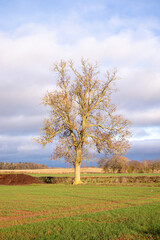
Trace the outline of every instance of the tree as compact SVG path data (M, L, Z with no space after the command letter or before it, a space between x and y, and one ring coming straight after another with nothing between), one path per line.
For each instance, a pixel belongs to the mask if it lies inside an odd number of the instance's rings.
M105 171L106 173L106 171L111 169L114 173L117 172L119 173L126 172L127 168L127 164L129 161L129 159L123 156L115 155L113 155L113 157L112 155L108 161L104 163L103 167Z
M132 173L138 172L142 172L143 167L141 162L134 160L132 160L128 162L128 172L134 172Z
M47 93L43 99L43 105L51 107L50 117L44 120L44 123L42 129L42 135L36 141L44 146L48 143L55 141L56 145L52 159L63 158L68 163L72 164L75 169L75 178L74 183L77 184L81 183L80 176L80 166L83 159L88 158L90 153L96 150L98 153L102 153L106 155L112 153L116 154L123 153L129 148L129 143L127 138L130 133L128 129L130 123L121 116L116 114L116 106L111 103L111 96L115 89L114 85L116 78L116 69L112 73L108 71L103 82L99 79L100 75L98 64L92 64L88 61L82 59L81 62L80 68L76 68L72 61L61 61L55 64L53 69L57 76L57 89Z
M144 172L151 172L158 171L160 168L160 159L157 159L153 160L143 160L142 163L141 162Z

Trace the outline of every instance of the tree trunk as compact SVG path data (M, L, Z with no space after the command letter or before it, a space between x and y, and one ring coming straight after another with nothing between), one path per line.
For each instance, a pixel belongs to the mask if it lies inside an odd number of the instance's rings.
M74 168L75 166L74 173L74 180L73 184L78 185L76 184L81 184L82 182L80 179L80 172L81 158L82 151L83 150L79 149L77 150L77 154L75 163Z

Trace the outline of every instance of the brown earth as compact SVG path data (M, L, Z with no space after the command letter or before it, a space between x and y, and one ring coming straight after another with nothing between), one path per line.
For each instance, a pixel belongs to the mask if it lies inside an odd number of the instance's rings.
M29 176L31 175L19 174L0 174L0 185L22 185L35 183L39 183L38 179L35 177Z

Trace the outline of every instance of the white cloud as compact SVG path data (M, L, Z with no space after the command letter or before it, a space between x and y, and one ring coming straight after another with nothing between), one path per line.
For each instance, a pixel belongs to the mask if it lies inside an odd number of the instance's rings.
M51 148L54 146L49 146L44 149L42 149L42 146L41 146L37 143L33 141L33 136L31 135L26 136L22 135L10 136L12 135L0 135L0 147L1 145L0 152L1 154L6 153L6 150L8 154L18 154L21 152L28 152L28 154L46 155L46 153L47 153L49 157L49 153L48 148L50 151L51 154ZM2 157L3 156L0 156L0 161Z
M29 144L25 143L23 144L19 146L18 146L17 150L19 151L17 152L28 152L32 151L32 152L36 150L36 151L39 150L39 146L38 145L30 144L32 143Z
M144 106L144 108L143 110L140 106L140 110L138 107L139 107L137 103L137 106L134 106L134 110L130 109L124 110L126 109L120 109L122 110L118 112L121 114L126 118L128 115L128 117L132 122L134 126L148 127L149 126L160 126L160 108L148 108Z
M32 136L22 136L0 135L0 163L1 161L3 162L7 161L12 162L24 162L22 161L29 162L34 162L47 164L50 166L55 166L55 163L48 159L52 152L53 146L53 145L48 146L44 149L42 149L42 148L38 143L32 142Z
M90 59L94 59L100 61L103 67L118 67L120 76L122 79L119 84L120 88L120 97L135 100L139 97L142 101L147 99L150 95L158 97L160 85L159 81L160 73L159 67L160 57L158 53L160 50L160 42L158 38L152 34L146 34L139 39L136 35L136 31L131 31L122 32L106 37L103 39L99 39L92 35L78 37L73 44L61 44L57 36L59 34L58 29L52 30L38 25L25 25L12 36L1 34L0 39L0 61L1 67L0 72L2 77L0 83L1 87L11 89L15 92L17 96L23 94L18 90L28 91L28 96L30 93L31 98L27 97L27 93L24 94L29 101L38 93L39 89L46 88L46 85L56 84L52 73L49 69L53 62L61 58L67 59L72 58L78 60L83 56ZM76 31L78 31L78 26L76 26Z
M140 27L137 29L126 29L117 33L104 34L104 38L100 39L96 34L92 34L92 30L88 29L89 24L85 29L75 22L72 26L65 24L66 29L63 33L63 27L55 29L51 29L44 26L33 24L25 25L15 31L13 35L8 35L1 32L0 37L0 109L1 113L0 122L0 129L3 134L19 134L23 135L39 133L38 129L41 124L41 115L45 115L47 111L39 105L47 89L55 88L55 78L53 73L49 70L53 62L60 59L72 59L79 61L82 56L89 59L100 61L103 69L118 67L120 76L122 79L118 81L119 92L114 100L118 103L121 112L137 126L148 126L159 125L160 113L159 105L160 97L160 71L159 67L160 57L160 39L149 29L143 29ZM11 149L17 151L27 151L32 148L25 139L22 145L19 139ZM74 41L63 41L69 32L73 37ZM116 27L117 24L116 19L112 19L108 25ZM146 133L151 139L154 137L151 131ZM3 146L3 150L8 146L6 141ZM121 22L119 24L123 25L125 23Z
M142 126L144 127L139 127L133 128L133 132L132 141L136 141L149 140L154 140L152 139L157 140L155 139L159 140L160 140L160 127L146 127Z
M135 141L131 142L132 149L131 147L130 154L131 152L137 154L139 153L140 154L149 154L154 156L154 154L160 154L160 147L159 149L160 143L160 139L151 139L153 140L146 139L148 140L143 140Z
M17 153L17 148L19 144L20 143L28 141L28 137L24 136L20 136L0 135L0 147L1 145L0 152L0 160L3 160L3 154L6 155L13 155Z
M42 124L42 121L44 116L43 114L38 116L35 115L31 116L33 115L26 116L28 115L15 115L11 117L1 117L0 120L0 133L3 134L20 135L27 135L32 134L36 132L39 132L39 130Z

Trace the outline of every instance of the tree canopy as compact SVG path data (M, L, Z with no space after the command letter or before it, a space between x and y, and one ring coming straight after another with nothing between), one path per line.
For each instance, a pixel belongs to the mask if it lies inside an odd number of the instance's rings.
M43 99L43 105L51 107L50 116L44 122L42 129L42 134L36 141L44 146L48 143L55 141L56 146L53 155L53 159L62 158L68 163L72 164L75 168L75 184L80 183L80 167L82 160L89 158L90 154L98 152L107 156L113 154L124 154L129 147L129 143L128 138L130 134L129 127L131 123L120 115L116 114L116 106L112 103L111 98L112 93L116 90L115 85L117 70L107 71L103 78L98 64L93 64L83 59L81 61L80 67L75 67L73 61L60 61L59 63L55 63L53 69L57 76L57 88L47 93Z

